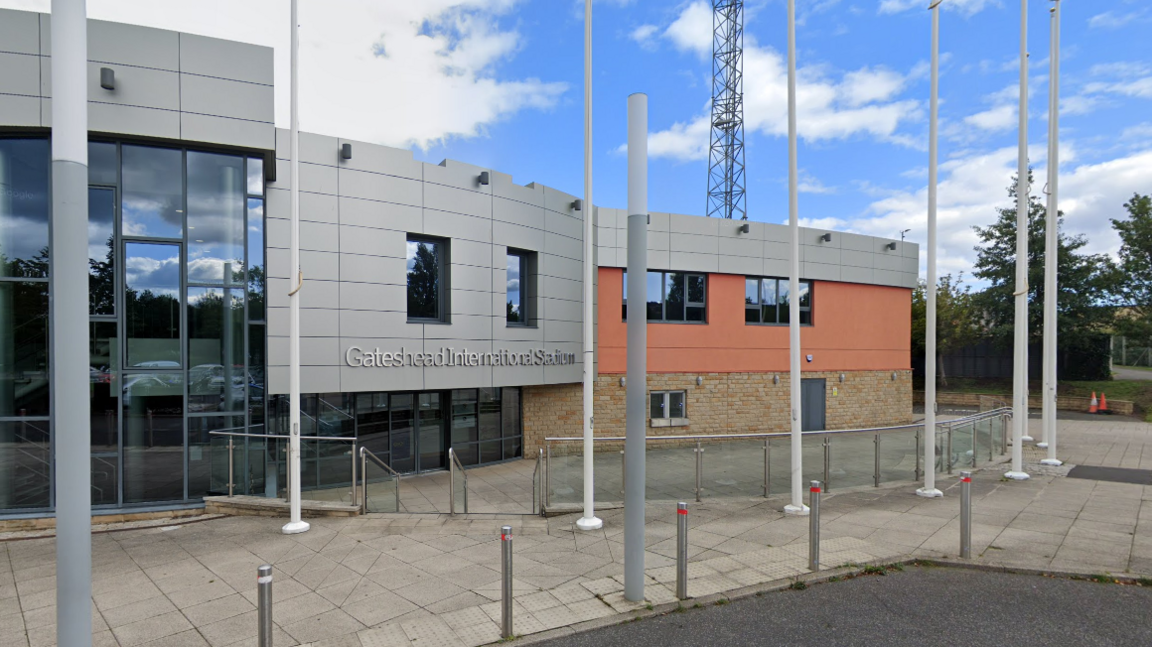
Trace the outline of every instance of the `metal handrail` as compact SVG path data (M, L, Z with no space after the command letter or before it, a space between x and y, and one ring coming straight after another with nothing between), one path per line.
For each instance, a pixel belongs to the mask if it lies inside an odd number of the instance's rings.
M539 449L532 477L533 496L531 513L543 515L544 511L543 501L542 497L538 499L541 473L544 460L544 453L542 448Z
M449 447L450 479L450 515L454 516L456 514L455 501L455 490L456 472L459 471L463 480L463 513L468 514L468 496L467 475L464 471L462 464L459 460L457 455L453 449Z
M209 435L221 435L260 438L268 438L288 440L292 437L287 434L260 434L240 433L230 432L226 430L216 430L214 431L208 431ZM357 438L353 437L323 436L300 436L300 440L321 440L343 442L357 442Z
M367 473L367 461L370 457L375 464L387 471L395 478L395 497L396 511L400 512L400 474L393 469L385 462L365 447L360 447L361 469L361 477L362 483L360 500L361 514L367 513L367 501L368 497L367 488L368 484Z
M290 440L292 436L286 435L241 433L228 430L215 430L207 432L209 436L228 437L228 481L227 485L228 491L228 497L234 496L235 483L234 464L234 452L237 446L233 443L234 437ZM351 483L350 501L354 506L359 498L357 487L357 473L356 444L359 438L353 437L315 436L299 436L300 440L334 441L339 442L352 442L351 457ZM286 489L291 489L289 485Z
M647 436L646 440L657 440L661 441L682 440L698 441L790 437L791 432L766 432L762 433L738 434L710 434L663 436ZM910 424L882 427L810 431L801 432L805 436L817 436L856 433L880 433L921 428L925 425L921 422ZM946 421L936 422L937 427L953 425L1012 413L1010 408L1002 408ZM584 437L546 437L544 442L566 442L583 441ZM594 437L593 442L622 442L626 437Z

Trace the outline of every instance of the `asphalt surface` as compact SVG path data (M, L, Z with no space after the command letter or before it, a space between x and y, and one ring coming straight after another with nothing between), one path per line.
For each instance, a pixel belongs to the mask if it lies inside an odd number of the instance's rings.
M1117 379L1132 380L1152 380L1152 371L1148 370L1144 370L1137 368L1130 368L1117 366L1113 366L1113 371L1114 375Z
M1152 644L1152 588L1147 587L935 567L906 567L904 571L813 585L802 591L786 590L723 605L697 608L604 628L543 643L549 647L729 647L739 645L883 646L887 647L1040 645L1097 646L1146 646Z

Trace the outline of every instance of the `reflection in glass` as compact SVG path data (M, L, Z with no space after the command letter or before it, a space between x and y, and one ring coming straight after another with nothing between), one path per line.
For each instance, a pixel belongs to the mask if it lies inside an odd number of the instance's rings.
M247 177L246 179L248 195L263 196L264 183L263 160L255 157L247 159Z
M358 444L388 463L389 451L388 439L389 435L388 394L384 393L359 393L357 397L356 407Z
M88 160L89 184L115 186L118 182L118 176L119 164L116 144L109 142L88 142Z
M811 284L807 281L800 282L799 291L800 324L812 324L811 309Z
M0 139L0 277L46 278L48 274L49 220L49 143L47 139Z
M411 241L407 241L407 285L408 317L412 319L440 319L440 266L441 244L427 241Z
M705 318L705 277L702 275L687 275L688 295L686 313L686 321L692 321L703 322Z
M197 412L242 410L245 401L244 350L243 292L239 289L203 288L189 288L187 306L189 382L189 411Z
M154 373L127 373L123 379L123 476L124 502L129 503L183 499L184 487L184 380L180 372L158 372Z
M777 309L777 286L778 284L776 279L762 279L763 289L762 295L763 313L763 323L779 323Z
M214 431L225 431L239 433L245 433L243 416L188 417L188 452L187 465L189 498L197 498L210 494L226 494L228 481L227 464L227 438L217 438L215 444L220 447L223 454L216 464L218 471L214 480L212 472L211 448L213 437L209 432ZM234 438L234 469L237 475L243 475L244 438ZM223 488L218 491L211 491L213 481Z
M88 225L88 252L90 315L115 315L115 240L114 229L115 207L115 190L110 188L100 188L90 187L88 191L89 206Z
M444 435L440 393L420 393L418 397L419 407L419 436L418 440L419 458L419 469L422 471L447 467L445 460L446 449L444 445Z
M262 199L248 198L248 221L247 244L249 319L253 321L260 321L265 319L265 287L266 283L264 239L264 207Z
M391 467L400 472L410 472L416 468L413 452L413 443L414 403L412 394L391 395L390 406L390 419L391 423L390 438L390 451L392 460Z
M647 320L659 320L663 319L663 297L664 293L663 280L663 273L659 272L648 272L646 279L647 305Z
M778 293L777 297L778 307L778 323L784 324L789 323L790 299L789 300L790 281L781 279L778 283Z
M194 283L218 283L227 282L243 283L246 206L243 158L229 155L188 151L187 156L187 175L188 281Z
M265 327L261 325L250 325L248 343L248 402L250 424L254 425L263 424L265 415L265 358L266 354L265 345Z
M685 418L685 392L681 391L669 392L669 413L668 417L673 418Z
M179 246L172 244L140 243L125 243L125 318L128 367L175 368L180 367L180 271Z
M684 321L685 295L685 275L680 273L669 273L665 275L665 314L664 318L669 321Z
M655 419L661 419L665 418L664 403L664 393L654 392L650 394L650 418Z
M49 416L49 303L47 282L0 282L0 416Z
M92 505L116 504L118 500L119 443L118 420L120 389L120 380L118 376L119 352L115 322L91 322L89 326L90 352L90 421L92 473Z
M628 291L627 284L627 273L626 271L622 273L623 280L622 283L622 320L626 321L628 312L628 302L627 295Z
M507 255L506 278L506 298L507 302L506 313L506 323L521 323L525 321L522 298L521 281L522 255L510 253Z
M760 302L760 279L746 279L745 303L746 307L745 313L746 323L758 323L761 321Z
M122 233L127 236L137 236L181 238L183 230L183 171L182 154L179 150L129 145L122 145Z
M0 422L0 508L40 508L49 506L52 480L51 462L52 458L48 419Z

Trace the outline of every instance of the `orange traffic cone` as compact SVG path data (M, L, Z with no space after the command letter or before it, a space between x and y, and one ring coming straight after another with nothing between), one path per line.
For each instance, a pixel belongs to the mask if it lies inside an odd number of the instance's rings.
M1089 413L1098 413L1098 403L1097 398L1095 392L1092 392L1090 403Z
M1101 392L1099 408L1098 409L1098 413L1103 414L1109 414L1110 412L1108 409L1105 393Z

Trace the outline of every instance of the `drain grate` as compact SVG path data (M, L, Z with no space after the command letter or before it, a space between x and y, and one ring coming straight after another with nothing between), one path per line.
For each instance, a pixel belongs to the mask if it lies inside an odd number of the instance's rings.
M1101 481L1145 485L1152 485L1152 470L1078 465L1071 469L1067 475L1070 478L1076 478Z

